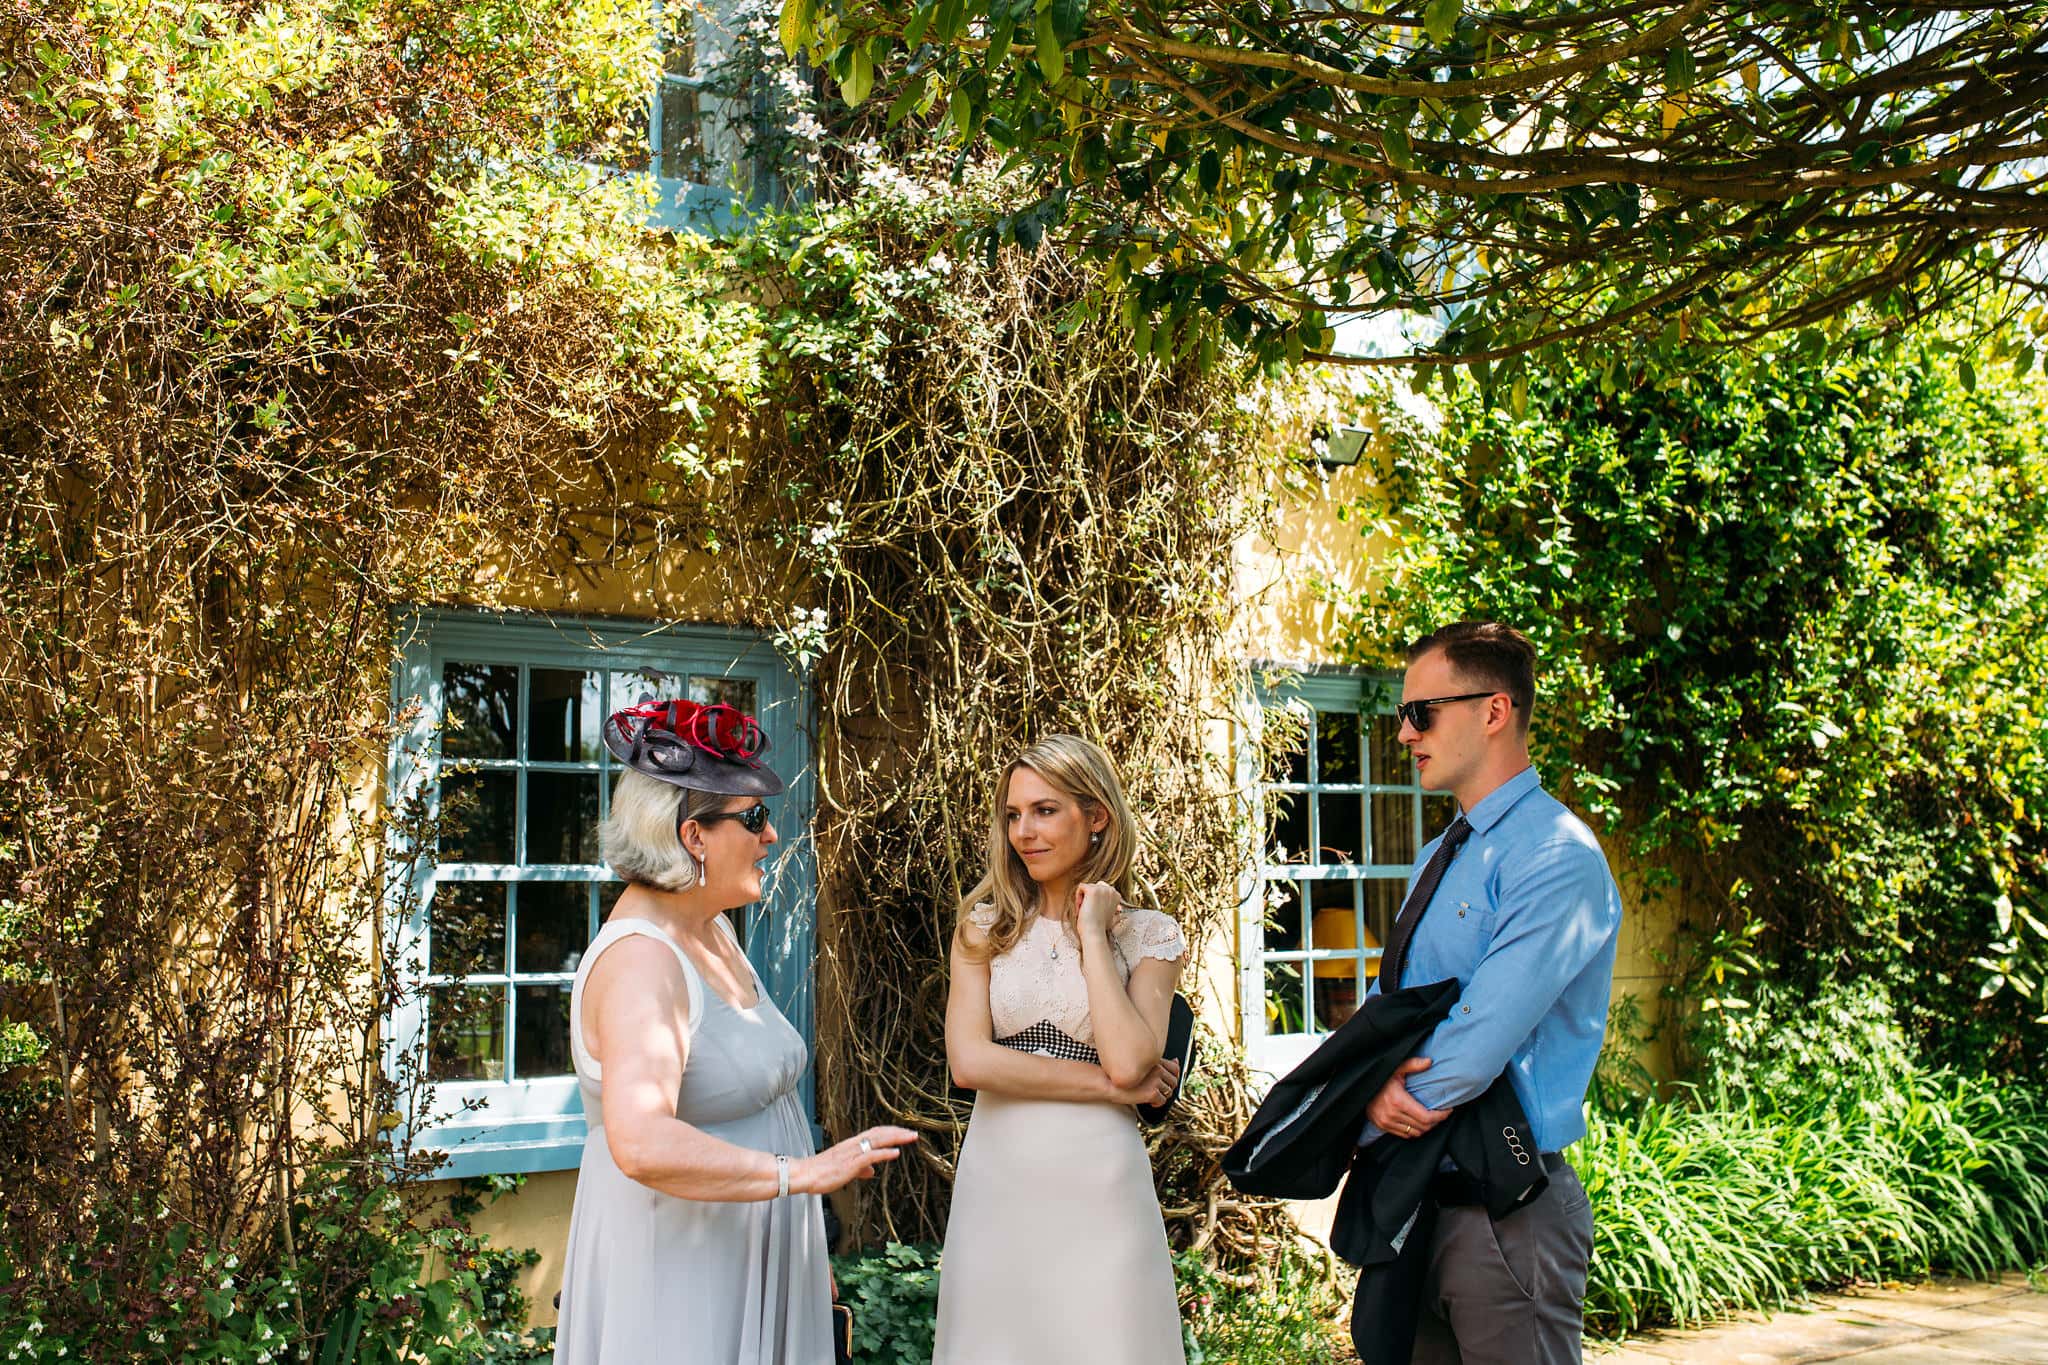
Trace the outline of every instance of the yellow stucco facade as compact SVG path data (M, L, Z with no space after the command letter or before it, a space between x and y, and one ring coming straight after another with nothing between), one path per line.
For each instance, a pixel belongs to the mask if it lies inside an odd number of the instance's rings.
M1335 662L1341 622L1334 596L1369 585L1378 547L1356 522L1344 520L1339 512L1369 489L1381 453L1373 448L1359 464L1318 473L1283 497L1276 518L1264 533L1241 543L1237 550L1238 646L1247 663L1266 660L1304 669ZM727 594L719 557L676 552L625 557L603 569L566 569L533 581L496 581L479 584L480 592L498 605L542 613L729 624L719 609ZM575 1182L573 1170L529 1175L522 1189L487 1206L476 1219L476 1226L498 1245L536 1249L542 1259L524 1278L539 1325L551 1324ZM1622 869L1626 914L1614 985L1616 997L1636 995L1646 1015L1653 1015L1668 973L1658 954L1671 943L1677 920L1676 908L1645 891L1642 878ZM1227 1037L1242 1038L1241 945L1234 934L1214 936L1193 966L1208 1022ZM1330 1204L1302 1207L1303 1223L1313 1231L1326 1231ZM1211 734L1225 752L1240 742L1229 723L1218 723Z

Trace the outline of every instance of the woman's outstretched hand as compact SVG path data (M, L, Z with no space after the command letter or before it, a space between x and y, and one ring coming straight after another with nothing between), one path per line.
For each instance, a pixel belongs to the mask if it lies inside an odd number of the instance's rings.
M901 1148L917 1140L917 1135L913 1130L892 1126L876 1126L834 1145L815 1155L792 1163L791 1192L819 1194L831 1193L858 1179L871 1179L880 1165L899 1159Z

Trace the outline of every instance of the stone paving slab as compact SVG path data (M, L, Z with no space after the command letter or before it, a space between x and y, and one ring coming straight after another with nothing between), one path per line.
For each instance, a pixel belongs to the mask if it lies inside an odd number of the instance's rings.
M1616 1346L1590 1346L1585 1358L1596 1365L1805 1365L1809 1362L1852 1360L1858 1365L2048 1365L2048 1293L2036 1292L2025 1275L2009 1274L1994 1282L1939 1280L1913 1285L1856 1287L1768 1317L1750 1312L1697 1330L1649 1333Z

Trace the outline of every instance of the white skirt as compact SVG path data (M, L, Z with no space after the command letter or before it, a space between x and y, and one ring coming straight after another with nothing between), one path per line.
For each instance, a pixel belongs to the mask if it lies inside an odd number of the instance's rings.
M942 1259L934 1365L1053 1365L1060 1362L1116 1362L1120 1365L1185 1365L1182 1334L1170 1257L1151 1167L1132 1109L1109 1104L1013 1099L985 1092L978 1095L958 1165Z

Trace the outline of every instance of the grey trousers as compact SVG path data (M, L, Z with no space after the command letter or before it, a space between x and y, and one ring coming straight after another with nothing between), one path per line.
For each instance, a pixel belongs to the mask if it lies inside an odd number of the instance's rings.
M1580 1365L1583 1303L1594 1225L1586 1192L1575 1172L1567 1166L1551 1174L1549 1186L1538 1199L1496 1224L1481 1207L1442 1208L1431 1247L1412 1365Z

